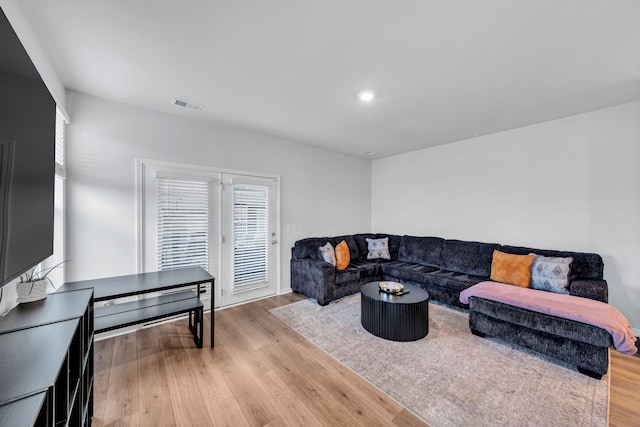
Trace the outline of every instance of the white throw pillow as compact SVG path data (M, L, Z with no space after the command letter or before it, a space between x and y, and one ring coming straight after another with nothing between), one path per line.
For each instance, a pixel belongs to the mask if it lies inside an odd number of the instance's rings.
M531 288L541 290L564 294L568 294L567 285L568 287L568 277L573 257L546 257L531 253L535 256L531 266Z
M389 247L388 243L389 241L388 237L378 239L374 239L366 238L368 245L368 250L367 259L384 259L389 260L390 258Z
M334 247L328 242L323 246L319 247L319 254L320 258L327 262L331 264L335 267L336 265L336 259Z

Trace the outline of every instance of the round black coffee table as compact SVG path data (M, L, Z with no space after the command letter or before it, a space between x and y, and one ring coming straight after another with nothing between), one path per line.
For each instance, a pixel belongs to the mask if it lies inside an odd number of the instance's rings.
M429 295L425 290L409 285L403 285L409 293L399 296L385 293L379 290L379 282L372 282L361 286L361 324L368 332L385 339L396 341L416 341L428 335L428 307Z

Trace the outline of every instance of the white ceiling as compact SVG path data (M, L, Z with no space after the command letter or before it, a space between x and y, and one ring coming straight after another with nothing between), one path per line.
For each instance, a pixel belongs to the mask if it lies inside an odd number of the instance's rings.
M640 99L640 0L235 0L21 0L24 13L45 48L64 85L69 89L166 113L235 126L292 141L365 158L378 158L576 114ZM170 103L174 97L205 105L201 112L177 108ZM379 96L371 105L361 105L356 94L364 88L373 88ZM363 150L377 153L371 157L362 154Z

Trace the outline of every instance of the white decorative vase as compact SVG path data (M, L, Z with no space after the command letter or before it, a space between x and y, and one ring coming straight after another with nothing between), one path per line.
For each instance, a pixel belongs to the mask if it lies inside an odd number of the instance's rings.
M17 303L26 303L41 300L47 297L47 290L48 280L38 280L40 281L28 282L22 282L18 283L16 288L17 292Z

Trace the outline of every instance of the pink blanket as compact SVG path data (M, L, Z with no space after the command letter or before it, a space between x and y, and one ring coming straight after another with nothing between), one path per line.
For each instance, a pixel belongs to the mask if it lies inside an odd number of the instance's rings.
M486 281L477 284L461 292L459 301L468 305L470 296L475 296L550 315L568 319L602 328L611 334L615 347L620 353L629 355L638 352L635 343L636 339L629 322L620 311L611 305L598 301L580 297L514 286L496 282Z

